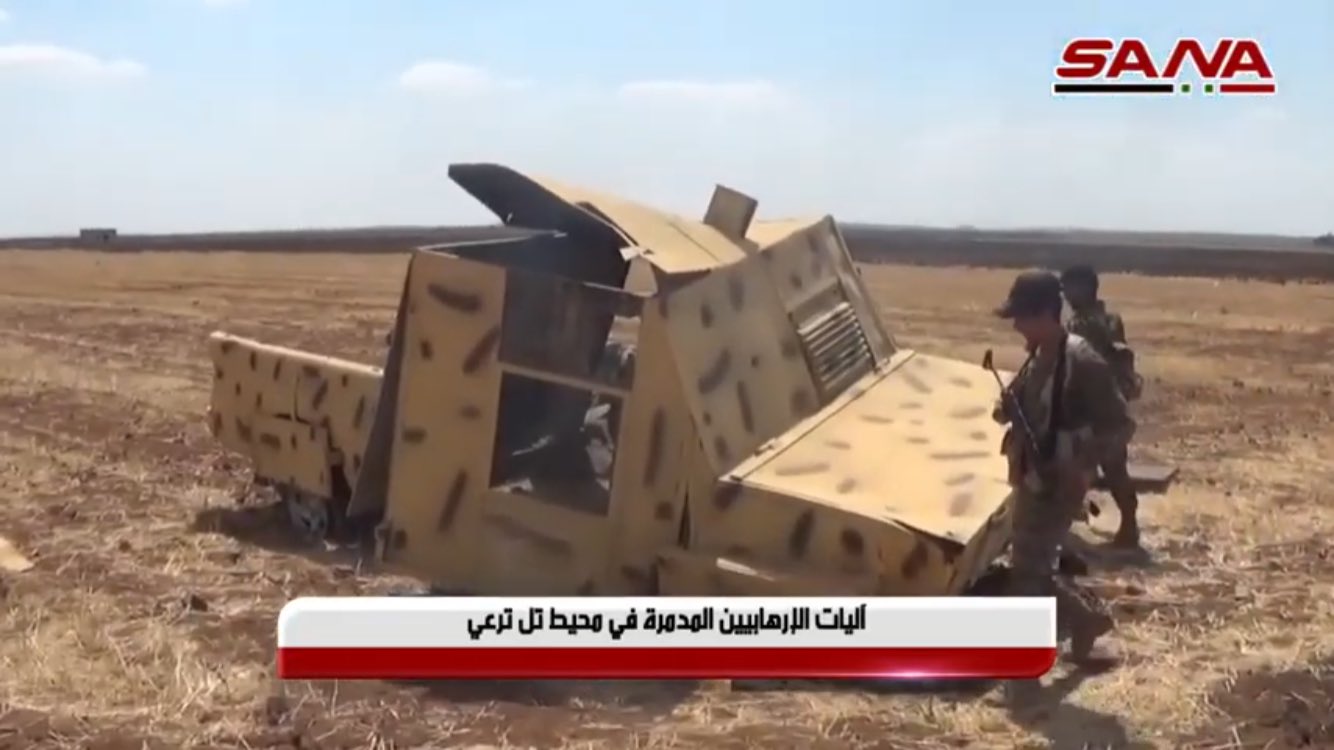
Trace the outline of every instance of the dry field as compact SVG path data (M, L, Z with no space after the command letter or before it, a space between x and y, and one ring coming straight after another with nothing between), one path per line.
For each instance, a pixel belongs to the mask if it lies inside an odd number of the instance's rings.
M405 266L404 255L122 254L2 251L0 255L0 532L36 562L26 573L0 573L0 747L561 747L985 748L1042 747L1286 748L1334 746L1334 560L1327 546L1334 517L1334 286L1118 276L1105 280L1106 293L1123 310L1149 379L1138 452L1180 464L1183 477L1169 495L1145 499L1147 559L1122 558L1101 547L1115 514L1109 510L1088 533L1098 586L1116 601L1125 666L1088 679L1059 669L1047 691L1052 710L1045 718L1017 720L990 693L910 695L814 685L726 692L688 683L276 683L271 675L275 614L295 595L374 593L399 584L360 566L346 551L300 548L272 529L274 508L245 495L246 468L211 444L204 426L208 379L203 340L215 328L370 361L378 359ZM865 275L903 345L974 359L993 345L1003 366L1017 363L1014 336L985 313L1004 293L1012 271L874 266Z

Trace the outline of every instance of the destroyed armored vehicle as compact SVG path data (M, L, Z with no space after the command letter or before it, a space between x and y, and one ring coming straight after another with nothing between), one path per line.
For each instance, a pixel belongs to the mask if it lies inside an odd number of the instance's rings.
M209 343L215 372L209 425L223 445L252 459L257 478L272 484L317 531L328 523L373 522L377 554L388 569L408 573L446 590L476 594L851 595L948 595L962 593L1007 546L1009 494L999 426L990 419L997 384L982 366L899 348L883 326L834 220L754 222L755 201L719 186L700 223L614 197L540 180L494 164L453 165L451 178L509 225L531 230L513 239L424 248L412 254L384 369L213 333ZM632 271L647 280L645 291L631 291Z

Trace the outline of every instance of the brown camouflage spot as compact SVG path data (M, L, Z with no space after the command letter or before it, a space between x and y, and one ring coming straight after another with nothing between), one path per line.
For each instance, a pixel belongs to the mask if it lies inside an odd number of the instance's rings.
M789 282L794 290L800 290L803 286L803 281L799 273L793 271L789 276Z
M275 360L272 372L272 377L275 381L278 380L281 374L283 366L283 360L279 358Z
M977 476L971 472L965 472L954 475L944 480L944 484L948 486L955 487L963 485L973 481Z
M432 342L428 339L422 338L419 343L419 349L420 355L423 360L430 361L433 357L434 352Z
M739 380L736 385L736 394L742 425L746 432L752 434L755 432L754 416L752 411L751 404L745 382Z
M950 377L948 381L951 385L959 388L966 389L972 388L974 384L973 380L958 376Z
M982 451L959 451L955 452L937 452L931 453L929 457L934 460L947 461L987 458L991 456L990 452Z
M215 376L215 380L222 380L224 376L224 372L221 367L215 367L214 372Z
M346 372L340 375L339 383L340 381L340 386L346 388L349 384L349 376Z
M923 409L923 403L916 401L906 401L899 404L899 408L906 411L911 411Z
M901 577L907 580L915 579L925 567L929 560L929 551L924 541L919 538L915 540L914 544L911 550L901 563L899 570Z
M929 437L921 436L910 436L904 439L908 443L914 445L926 445L930 443Z
M860 532L854 529L844 529L840 534L840 545L846 554L853 556L859 556L863 554L865 546L864 538Z
M221 433L223 425L222 414L217 411L211 412L210 419L211 431L216 436Z
M239 417L235 417L235 425L237 433L241 440L248 443L252 441L253 437L253 432L251 426L245 422Z
M479 407L469 404L465 404L459 408L459 416L463 419L469 421L475 421L481 417L481 411Z
M321 379L312 399L312 409L316 411L320 409L328 394L329 388L329 384L327 379Z
M488 359L499 343L501 329L498 325L490 328L473 346L467 354L462 364L462 373L469 375L476 373Z
M407 535L405 530L401 529L396 529L393 531L391 545L394 550L400 550L406 547L407 543Z
M852 448L851 444L846 441L839 439L831 439L824 442L829 447L841 450L848 450Z
M424 442L428 432L425 429L416 427L405 427L401 432L401 436L405 443L416 445Z
M987 432L980 430L970 431L968 435L969 438L975 441L982 441L987 440L989 436Z
M294 450L298 447L298 441L297 437L295 433L289 433L289 443L290 447Z
M924 395L932 394L932 389L930 385L909 371L901 370L901 378L912 390L919 394Z
M775 469L775 473L779 476L800 476L824 472L830 469L829 463L824 461L808 461L810 462L782 465Z
M258 360L257 353L253 350L249 352L248 360L248 364L251 371L255 371L257 368Z
M321 376L321 372L317 366L310 364L302 364L302 372L304 376L311 378L316 378Z
M809 415L814 409L814 399L811 393L804 388L799 386L792 394L790 398L790 404L791 410L794 415L799 417Z
M655 519L659 521L669 521L673 519L674 515L674 507L671 502L661 501L655 505L654 514Z
M787 548L789 556L794 560L803 558L807 552L812 535L815 520L814 511L808 509L801 514L795 522L788 538Z
M744 281L738 274L732 274L729 279L728 285L729 299L734 311L740 311L744 308L745 290Z
M227 340L223 340L219 342L219 349L223 354L227 354L231 352L235 345L234 341Z
M240 382L237 382L234 387L234 396L240 397L242 393L242 386Z
M730 447L724 438L720 435L714 437L713 445L715 455L721 462L728 462L731 458Z
M481 298L478 294L454 289L438 283L432 282L427 285L427 293L434 300L447 308L460 313L469 315L474 314L481 309Z
M961 492L954 495L951 500L948 509L949 515L956 517L964 515L970 510L973 504L974 498L973 494L969 492Z
M714 314L709 304L707 303L703 303L700 308L700 317L701 325L705 328L710 328L714 321Z
M732 355L730 349L724 348L718 354L710 365L697 380L697 391L702 395L706 395L714 391L724 383L730 371L732 364Z
M360 396L354 409L352 425L353 429L359 430L365 417L366 403L366 396Z
M991 409L981 406L975 406L971 407L966 407L954 410L949 413L950 418L963 420L976 419L989 413Z
M788 337L783 339L780 345L780 353L783 358L789 360L795 360L801 356L801 351L798 343L794 338Z
M858 481L854 478L850 477L846 477L838 483L835 489L840 494L847 494L853 491L858 485Z
M460 470L456 474L447 491L444 504L438 517L436 527L438 532L446 532L451 529L455 521L458 511L466 492L468 480L468 475L466 471Z
M886 416L868 413L860 415L861 420L869 423L878 424L892 424L894 419Z

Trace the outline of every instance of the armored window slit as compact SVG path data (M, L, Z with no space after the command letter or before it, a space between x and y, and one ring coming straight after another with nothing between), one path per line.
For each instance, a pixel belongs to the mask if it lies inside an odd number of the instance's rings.
M874 357L855 310L845 298L821 313L812 316L799 325L798 332L805 356L823 403L827 403L859 378L874 369Z

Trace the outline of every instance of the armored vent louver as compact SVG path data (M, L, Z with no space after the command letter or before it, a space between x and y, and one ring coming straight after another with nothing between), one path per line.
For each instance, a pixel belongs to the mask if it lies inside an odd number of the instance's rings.
M835 306L815 316L800 326L798 332L823 402L827 403L860 377L874 368L874 358L855 311L849 302L843 301Z

